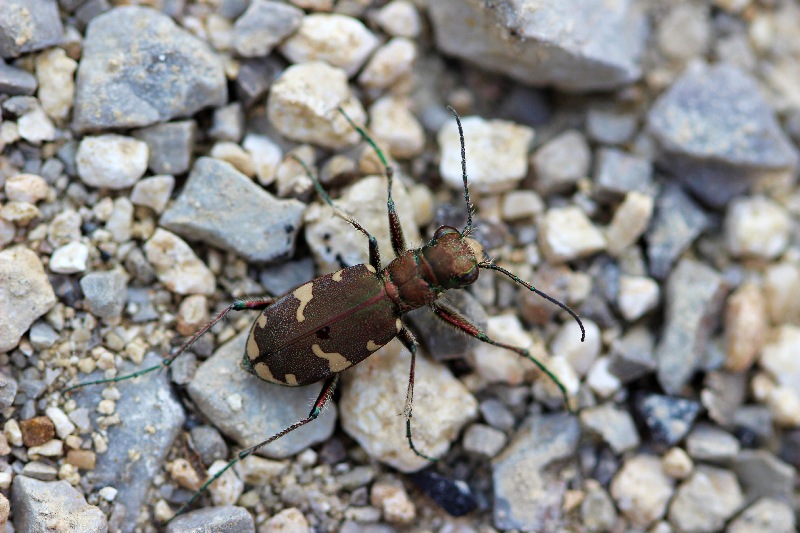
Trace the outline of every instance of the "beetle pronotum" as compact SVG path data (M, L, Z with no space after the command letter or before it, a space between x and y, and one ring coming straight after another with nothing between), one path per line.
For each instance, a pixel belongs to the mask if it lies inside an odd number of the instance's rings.
M421 457L434 460L417 450L413 442L411 426L417 341L402 321L403 314L427 305L439 319L481 341L513 351L531 360L559 387L569 408L569 399L565 388L555 375L525 349L505 344L490 338L467 318L441 302L439 298L446 290L464 288L477 280L480 269L497 271L568 312L578 322L584 341L585 331L579 316L567 306L490 261L485 255L480 244L470 236L473 229L471 204L467 180L465 143L460 117L449 107L457 122L461 146L464 197L467 208L467 222L463 231L447 226L439 227L429 242L418 249L407 249L392 195L393 170L374 141L339 108L339 111L379 157L388 181L387 202L391 241L396 258L383 269L377 240L351 216L335 206L318 181L300 160L323 200L369 241L369 264L359 264L314 279L277 298L240 299L232 303L159 364L130 374L76 385L65 392L87 385L118 382L167 367L200 337L232 310L261 310L251 328L241 366L264 381L287 386L300 386L325 381L308 416L260 443L243 450L203 485L177 512L176 516L192 504L204 490L234 464L281 437L316 419L332 395L340 373L361 361L397 336L411 353L408 385L403 413L406 419L406 435L410 448Z

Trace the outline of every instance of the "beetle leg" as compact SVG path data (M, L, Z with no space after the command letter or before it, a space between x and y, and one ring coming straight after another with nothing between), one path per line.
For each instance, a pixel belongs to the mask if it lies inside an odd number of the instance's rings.
M477 326L464 316L454 310L446 308L435 303L430 305L434 313L442 320L469 335L483 342L513 351L530 360L556 384L560 390L569 411L573 412L569 396L565 387L559 379L540 361L531 355L527 349L521 348L496 341L491 338Z
M436 461L437 459L428 456L420 452L413 443L411 426L415 372L416 354L418 344L413 334L404 326L398 334L398 337L409 351L411 355L409 378L405 403L402 415L406 416L406 436L411 450L417 455L430 461Z
M187 350L204 334L231 311L246 310L262 310L270 306L277 299L270 297L263 297L259 298L246 298L237 300L228 306L171 354L162 359L159 364L131 373L116 377L92 381L78 384L63 390L64 394L73 390L86 386L107 383L114 383L137 377L154 371L163 368L168 368L176 358Z
M173 517L178 516L188 507L215 481L226 471L238 462L251 455L263 447L273 442L287 434L316 419L320 414L332 397L339 375L336 374L326 379L318 396L312 407L311 411L307 417L289 426L283 430L264 441L239 452L233 460L232 460L203 484L187 502L183 504ZM164 525L168 524L172 519L171 517Z

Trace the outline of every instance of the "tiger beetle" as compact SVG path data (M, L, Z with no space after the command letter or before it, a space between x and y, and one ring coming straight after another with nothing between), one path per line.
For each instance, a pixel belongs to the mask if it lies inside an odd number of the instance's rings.
M177 512L176 517L193 503L211 484L236 463L283 436L316 419L332 396L340 373L357 364L397 337L410 352L410 371L403 414L406 420L406 437L411 450L421 458L436 461L418 450L413 443L411 425L417 340L401 320L404 314L427 305L439 319L472 337L489 344L507 349L529 359L558 386L570 411L569 397L564 386L552 372L525 349L494 340L468 319L438 299L446 290L466 288L477 280L480 269L497 271L569 313L581 328L581 341L585 340L585 329L578 315L565 304L546 294L488 259L478 241L471 237L473 231L472 212L467 178L465 142L460 118L454 109L448 106L457 123L461 147L463 194L467 210L466 226L461 230L448 226L439 227L429 242L418 249L407 248L392 196L393 169L374 140L339 107L338 111L378 156L387 178L387 204L392 248L396 257L383 269L377 240L349 214L336 206L303 161L298 158L322 199L342 218L368 239L369 263L356 265L316 278L279 297L245 298L234 301L159 364L127 375L84 383L68 388L65 392L88 385L119 382L167 367L199 338L231 311L248 310L262 311L251 327L241 367L264 381L286 386L302 386L325 381L308 417L298 421L260 443L245 449L205 483Z

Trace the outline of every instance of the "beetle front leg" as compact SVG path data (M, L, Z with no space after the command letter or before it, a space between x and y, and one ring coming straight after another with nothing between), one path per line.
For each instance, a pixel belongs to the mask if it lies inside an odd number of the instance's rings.
M416 356L418 343L412 333L404 326L397 336L409 351L411 355L409 378L405 403L402 415L406 416L406 435L410 448L416 455L433 462L437 460L422 453L417 449L413 442L411 424L413 404L413 397L415 373Z
M496 341L491 338L477 326L471 322L466 317L455 311L434 303L431 306L434 313L442 320L469 335L483 342L496 346L510 350L530 360L556 384L561 392L568 410L571 414L573 411L567 391L563 384L543 363L531 355L527 349L521 348Z

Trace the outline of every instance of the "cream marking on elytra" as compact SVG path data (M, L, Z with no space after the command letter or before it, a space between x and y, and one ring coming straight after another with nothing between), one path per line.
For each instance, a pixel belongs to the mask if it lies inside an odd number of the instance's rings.
M259 355L260 351L256 341L255 337L252 333L247 340L246 351L247 356L252 360L256 359Z
M372 274L376 273L376 269L371 265L367 264L365 266Z
M342 279L342 274L343 270L341 270L336 272L332 275L331 279L336 282L340 282Z
M375 343L371 340L369 340L366 347L370 351L376 351L383 346Z
M266 328L267 323L267 319L266 315L262 313L259 316L256 320L256 323L258 327L263 329Z
M297 380L295 374L286 374L285 377L285 381L287 385L297 385Z
M257 375L263 380L275 383L281 383L280 381L275 379L271 372L266 363L260 362L255 365L254 369Z
M395 323L397 331L399 332L402 330L403 326L401 319L397 318Z
M313 299L313 283L309 282L299 287L293 292L293 296L298 299L300 303L296 313L296 318L298 322L302 322L305 320L304 311L309 302Z
M339 353L335 352L326 353L322 350L318 343L317 344L312 345L312 351L316 356L327 360L329 363L330 372L337 373L351 366L351 363Z

